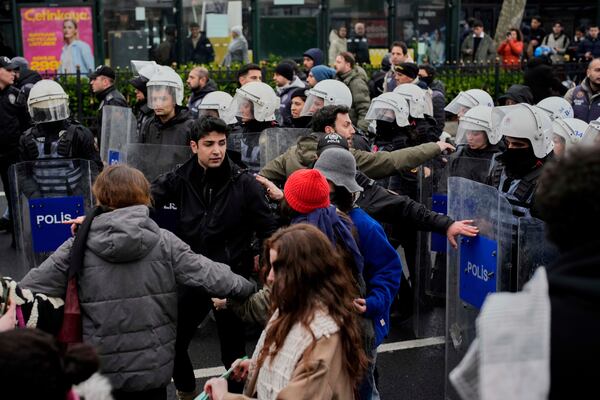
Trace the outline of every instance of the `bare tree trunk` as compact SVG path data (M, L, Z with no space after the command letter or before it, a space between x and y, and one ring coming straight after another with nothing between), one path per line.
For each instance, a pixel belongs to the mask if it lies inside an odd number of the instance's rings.
M503 2L494 40L497 48L502 41L506 39L506 34L511 28L515 28L519 29L520 27L527 1L525 0L504 0Z

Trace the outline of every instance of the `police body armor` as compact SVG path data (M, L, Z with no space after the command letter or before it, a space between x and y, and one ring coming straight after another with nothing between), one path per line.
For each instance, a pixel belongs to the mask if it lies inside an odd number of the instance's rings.
M541 174L542 168L537 168L528 173L520 179L514 179L509 183L507 182L509 178L506 173L506 166L494 157L490 175L490 184L501 192L513 206L513 212L515 216L520 217L530 215L530 210L533 205L534 195L537 180ZM505 189L507 183L510 185Z
M37 184L42 195L59 196L65 196L70 195L81 180L81 172L80 168L74 166L73 162L68 159L72 157L72 143L78 127L76 124L69 124L66 129L61 130L55 135L42 133L39 126L34 126L24 133L24 152L23 157L27 160L49 160L42 164L33 164L33 176Z

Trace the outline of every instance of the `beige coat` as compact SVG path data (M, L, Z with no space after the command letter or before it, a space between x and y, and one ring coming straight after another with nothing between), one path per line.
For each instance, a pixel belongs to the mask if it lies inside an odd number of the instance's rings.
M329 65L332 66L335 64L335 60L338 55L343 52L347 51L347 39L339 37L336 31L332 30L329 36L329 40L330 44L328 52L328 57Z
M350 382L350 378L344 369L342 356L343 352L342 343L338 332L328 338L324 336L317 341L314 349L307 358L301 358L293 372L288 386L279 392L277 399L284 400L299 400L303 399L318 400L330 400L334 399L347 400L354 400L354 392ZM244 395L227 393L223 400L238 400L251 399L255 392L256 380L259 374L255 373L253 379L247 383Z

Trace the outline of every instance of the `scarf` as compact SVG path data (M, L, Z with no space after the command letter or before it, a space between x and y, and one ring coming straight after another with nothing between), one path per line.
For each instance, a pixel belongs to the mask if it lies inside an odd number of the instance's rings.
M317 209L308 214L302 214L292 219L292 224L307 223L315 226L326 235L335 247L340 239L340 245L346 249L353 257L358 273L362 274L364 263L364 259L352 234L351 230L352 224L342 219L338 214L335 205L330 207Z

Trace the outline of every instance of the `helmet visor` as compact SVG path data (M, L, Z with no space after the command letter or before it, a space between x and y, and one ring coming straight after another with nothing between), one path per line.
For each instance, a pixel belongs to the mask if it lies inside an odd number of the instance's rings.
M482 123L478 123L473 121L463 121L465 120L459 122L456 137L456 144L469 144L469 138L479 137L480 135L484 135L487 142L489 142L489 137L490 129Z
M176 90L173 86L159 85L153 85L151 86L147 86L148 97L147 102L148 107L154 110L166 108L171 107L175 107L176 103Z
M199 112L198 115L201 116L208 116L218 118L222 118L220 114L220 110L219 110L212 108L199 108Z
M227 118L233 118L237 117L244 121L249 121L255 119L254 110L254 103L238 93L236 93L229 107L226 112Z
M588 127L585 132L581 142L582 145L589 145L600 144L600 121L595 120L590 122Z
M408 116L408 110L399 110L393 106L379 101L374 101L371 105L365 117L365 120L379 120L387 122L394 122L398 124L398 126L403 127L409 125Z
M58 121L67 119L69 116L68 99L52 99L50 100L46 100L31 104L29 108L30 114L34 123L44 123Z
M316 112L325 106L325 101L324 99L313 94L309 94L306 99L304 106L301 112L300 116L312 116Z
M457 115L461 116L465 113L470 109L478 105L476 102L463 92L461 92L445 107L445 111Z

